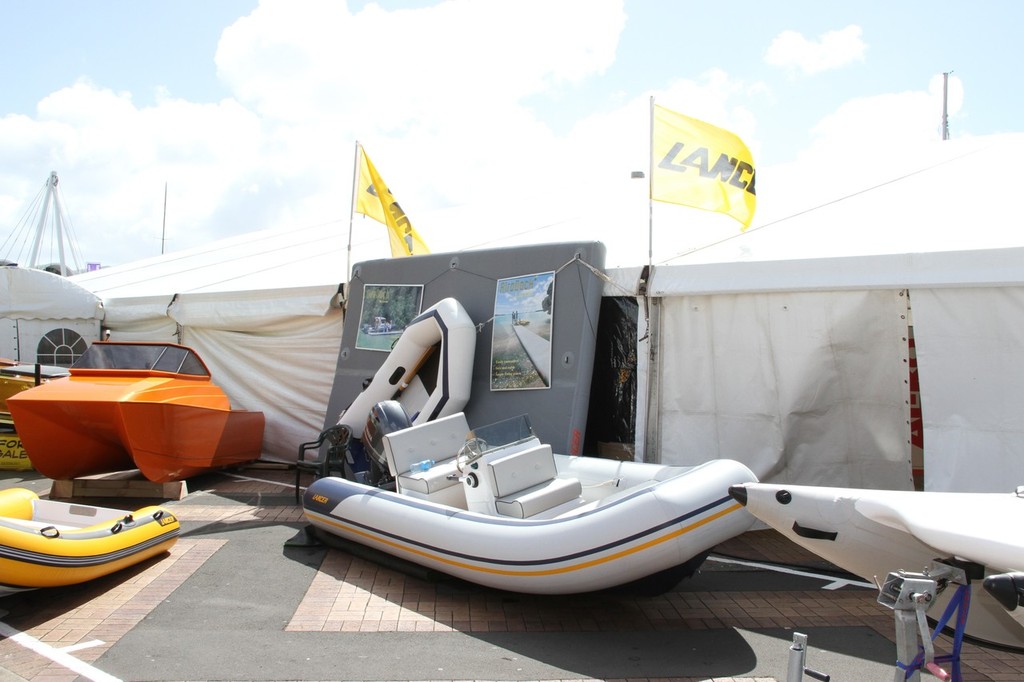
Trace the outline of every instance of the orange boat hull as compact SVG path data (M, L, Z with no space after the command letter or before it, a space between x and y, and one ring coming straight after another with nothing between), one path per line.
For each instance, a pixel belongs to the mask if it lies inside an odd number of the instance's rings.
M8 406L22 442L34 469L48 478L62 480L136 468L130 454L122 442L118 427L120 421L116 402L66 402L46 400L33 400L33 393L44 388L50 384L25 391L8 399Z
M262 412L213 410L194 406L159 403L124 402L119 405L127 444L135 465L147 479L156 482L180 481L205 472L255 461L261 453L265 419Z
M255 461L261 453L264 424L264 413L232 410L226 394L206 377L189 378L167 373L105 370L77 371L72 367L72 376L39 385L8 399L8 405L24 447L35 470L50 478L61 480L138 468L147 479L157 482L177 481L214 469Z

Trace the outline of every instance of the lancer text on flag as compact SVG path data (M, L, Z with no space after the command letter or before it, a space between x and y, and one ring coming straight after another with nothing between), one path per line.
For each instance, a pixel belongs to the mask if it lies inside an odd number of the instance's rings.
M386 225L388 229L392 255L394 257L428 254L429 250L388 188L367 156L363 147L359 144L358 183L356 194L355 211L374 219Z
M754 160L742 140L730 132L707 123L654 105L652 133L652 157L651 200L684 205L727 214L741 222L744 230L752 223L756 205Z

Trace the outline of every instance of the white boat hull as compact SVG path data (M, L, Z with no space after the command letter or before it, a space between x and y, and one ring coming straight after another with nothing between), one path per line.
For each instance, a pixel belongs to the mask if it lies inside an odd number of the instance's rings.
M473 321L460 303L455 298L445 298L424 311L409 323L371 381L340 416L338 423L347 426L355 438L361 438L370 410L376 403L396 397L410 416L413 424L423 423L459 412L466 404L470 396L477 332ZM436 352L438 356L437 376L430 391L425 388L418 372L429 356Z
M731 492L751 513L799 545L846 570L880 585L891 571L923 572L934 560L952 557L984 565L986 575L1024 569L1024 550L1017 529L1024 507L1024 500L1014 494L887 491L754 483L734 487ZM974 585L966 633L977 640L1016 649L1024 649L1024 629L976 581ZM927 613L932 619L940 617L954 591L948 588Z
M757 479L742 463L720 459L697 467L684 468L555 455L559 473L582 479L584 489L634 479L638 473L648 481L629 486L599 500L566 505L572 509L553 517L524 519L468 511L375 488L335 477L316 480L305 493L303 505L307 520L321 530L474 583L505 590L538 594L568 594L598 590L623 585L679 566L749 528L755 520L728 496L728 486Z

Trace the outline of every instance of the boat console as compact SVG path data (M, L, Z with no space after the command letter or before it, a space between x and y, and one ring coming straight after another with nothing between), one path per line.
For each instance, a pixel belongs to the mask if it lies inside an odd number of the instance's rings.
M463 412L447 417L381 434L379 440L383 458L400 494L486 514L528 518L579 498L583 487L577 478L559 478L551 448L534 435L527 416L523 415L471 431ZM380 427L368 425L368 449L377 459L376 435ZM425 461L431 462L427 467L417 466Z

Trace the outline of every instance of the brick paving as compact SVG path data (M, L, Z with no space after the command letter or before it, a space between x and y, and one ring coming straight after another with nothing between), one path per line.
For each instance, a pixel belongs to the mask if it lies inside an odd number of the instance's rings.
M799 590L692 591L688 587L656 597L575 595L556 597L534 597L479 588L461 589L415 578L336 549L327 551L305 594L284 628L287 632L377 633L382 632L630 632L783 628L797 630L822 626L860 626L894 640L893 613L877 604L875 589ZM104 679L87 667L166 599L229 540L182 537L165 557L153 559L119 574L77 586L14 595L2 601L0 664L10 675L35 682ZM183 523L204 524L296 523L302 521L301 509L288 500L290 472L270 470L220 479L172 507ZM815 571L833 568L772 531L756 531L721 544L715 552L732 560L783 563ZM1024 655L967 644L962 649L963 680L1024 680ZM265 494L254 503L216 504L220 496L239 498ZM772 682L775 677L711 678L719 682ZM951 639L941 635L936 641L937 654L950 651ZM704 570L727 570L712 557ZM85 671L68 668L69 661L85 664ZM709 678L673 678L686 682Z

